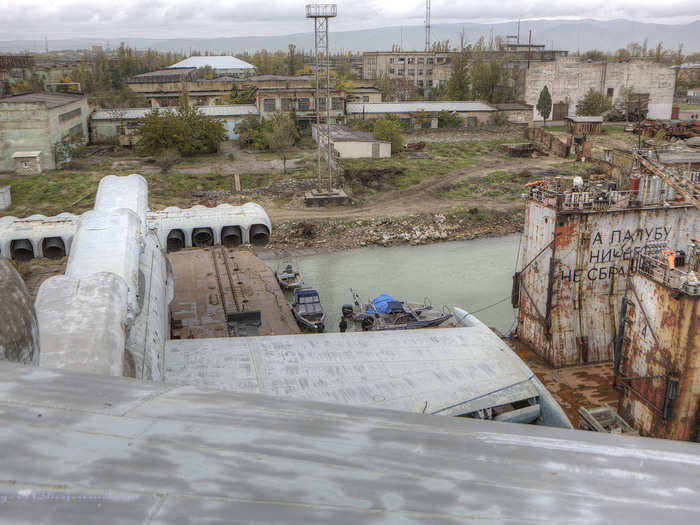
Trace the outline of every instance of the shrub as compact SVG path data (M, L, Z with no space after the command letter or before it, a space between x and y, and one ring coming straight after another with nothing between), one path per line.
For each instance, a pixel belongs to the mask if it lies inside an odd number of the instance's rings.
M162 173L168 173L172 167L174 165L180 160L180 156L178 152L174 150L165 150L159 154L156 160L156 164L160 167Z
M401 125L396 123L394 119L381 119L376 122L373 136L377 139L391 141L391 150L392 154L402 151L404 142Z
M347 126L354 130L361 131L369 132L373 132L375 127L376 121L371 119L350 119Z
M459 128L463 127L464 123L462 119L455 114L444 110L439 112L438 117L438 128Z

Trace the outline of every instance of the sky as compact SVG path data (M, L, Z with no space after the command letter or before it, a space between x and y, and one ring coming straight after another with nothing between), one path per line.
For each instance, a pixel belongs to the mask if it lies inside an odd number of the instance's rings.
M304 18L304 1L275 0L0 0L0 40L53 39L83 37L199 38L290 34L311 31L312 22ZM432 0L431 19L433 24L467 22L492 23L518 19L557 18L571 19L588 18L603 20L622 18L643 22L668 23L687 23L700 19L700 0L560 0L483 0L478 2L469 0ZM425 1L405 0L345 0L338 2L338 16L332 23L335 31L404 25L422 25L425 14Z

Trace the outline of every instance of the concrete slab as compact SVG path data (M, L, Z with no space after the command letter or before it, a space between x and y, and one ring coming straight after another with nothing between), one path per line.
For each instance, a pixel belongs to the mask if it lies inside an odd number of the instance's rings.
M350 200L346 193L341 189L334 189L331 191L321 191L316 189L309 192L306 191L304 200L305 206L322 206L345 205L350 204Z

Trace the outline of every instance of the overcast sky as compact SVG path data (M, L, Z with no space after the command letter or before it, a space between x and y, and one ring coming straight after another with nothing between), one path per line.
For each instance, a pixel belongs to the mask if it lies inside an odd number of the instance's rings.
M121 37L171 38L268 35L307 32L314 26L304 18L304 1L283 0L0 0L0 40L89 37L115 38ZM670 23L687 23L700 19L700 0L499 0L495 1L445 0L432 0L432 23L478 22L489 23L524 18L592 18L600 20L623 18L645 22ZM338 2L338 18L332 22L335 31L387 26L423 24L425 1L405 0L346 0Z

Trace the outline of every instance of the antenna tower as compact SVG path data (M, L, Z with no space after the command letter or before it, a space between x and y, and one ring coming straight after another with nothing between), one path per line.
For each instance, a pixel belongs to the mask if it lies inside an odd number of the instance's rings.
M330 94L330 64L328 30L328 19L337 16L337 4L306 4L306 18L313 18L315 23L315 65L316 73L315 108L316 114L318 151L317 152L317 166L319 190L322 190L321 159L321 114L319 102L321 98L320 72L323 63L325 67L326 87L325 85L326 124L328 179L328 191L332 193L332 175L331 171L332 161L331 155L330 120L331 99Z

